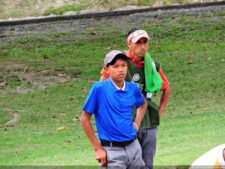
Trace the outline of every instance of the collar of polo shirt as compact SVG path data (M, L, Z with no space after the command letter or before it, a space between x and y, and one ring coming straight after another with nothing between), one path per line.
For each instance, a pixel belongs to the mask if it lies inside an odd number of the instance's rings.
M124 80L124 84L122 88L120 88L110 79L112 83L117 89L117 90L121 90L124 91L125 89L125 82Z

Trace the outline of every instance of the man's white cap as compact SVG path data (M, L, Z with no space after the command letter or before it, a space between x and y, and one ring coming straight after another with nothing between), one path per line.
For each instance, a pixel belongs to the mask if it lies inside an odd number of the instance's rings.
M111 62L112 62L115 57L119 55L123 55L121 56L125 59L128 57L125 55L126 54L121 51L117 50L113 50L111 51L107 54L106 55L104 62L104 66L106 66Z
M145 30L137 30L133 32L128 36L127 41L128 42L136 43L139 39L144 37L145 38L149 39L149 36Z

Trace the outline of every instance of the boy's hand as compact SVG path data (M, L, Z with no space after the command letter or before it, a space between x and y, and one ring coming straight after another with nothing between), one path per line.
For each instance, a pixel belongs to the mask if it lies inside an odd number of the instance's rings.
M133 122L133 126L135 127L136 131L138 131L140 126L135 122Z
M98 160L98 161L101 165L101 166L105 167L107 162L107 155L106 151L102 148L100 148L96 150L96 160Z

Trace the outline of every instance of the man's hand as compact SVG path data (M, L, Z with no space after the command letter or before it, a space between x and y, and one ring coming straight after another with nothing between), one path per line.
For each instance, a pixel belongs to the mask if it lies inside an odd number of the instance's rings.
M106 151L102 148L100 148L95 151L96 153L96 160L98 160L98 161L101 165L101 166L105 167L107 163L107 155Z

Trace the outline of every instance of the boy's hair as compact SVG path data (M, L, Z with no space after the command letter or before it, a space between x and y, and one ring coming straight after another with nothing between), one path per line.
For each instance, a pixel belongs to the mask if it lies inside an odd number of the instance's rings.
M114 65L115 63L118 59L122 59L126 61L127 63L127 56L126 56L122 54L117 54L119 55L116 55L114 59L109 63L105 66L108 67L111 65Z

